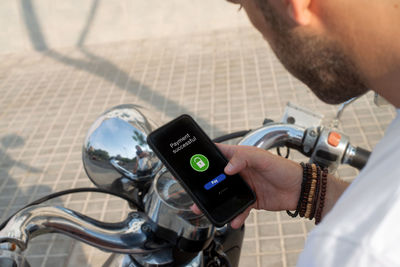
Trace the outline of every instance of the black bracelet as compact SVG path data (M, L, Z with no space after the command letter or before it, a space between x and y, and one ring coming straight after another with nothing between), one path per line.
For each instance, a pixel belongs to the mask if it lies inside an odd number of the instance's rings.
M301 191L300 193L298 202L297 207L294 213L288 210L286 210L287 214L291 217L294 218L298 216L302 201L301 200L304 193L306 182L307 184L308 173L308 169L304 163L303 162L299 164L302 166L303 170L303 178L301 187Z

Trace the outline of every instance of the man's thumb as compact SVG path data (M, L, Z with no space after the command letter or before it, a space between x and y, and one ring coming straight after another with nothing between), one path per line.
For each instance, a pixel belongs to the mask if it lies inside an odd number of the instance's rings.
M239 172L246 167L246 162L240 157L236 153L230 160L224 170L226 174L230 174L231 175L235 174Z
M235 173L235 169L234 164L233 166L231 162L229 162L225 168L224 171L226 174L233 174Z

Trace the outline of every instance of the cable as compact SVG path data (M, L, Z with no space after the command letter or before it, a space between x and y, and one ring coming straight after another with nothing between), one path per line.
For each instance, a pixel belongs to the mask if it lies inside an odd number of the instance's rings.
M285 159L289 158L290 150L290 148L288 147L286 147L287 150L285 158L287 158ZM283 157L280 150L280 147L277 147L277 154L282 157Z
M232 139L245 136L245 135L251 131L252 130L244 130L242 131L235 132L228 134L224 135L213 139L213 142L218 143L219 143Z
M19 212L24 209L31 206L40 204L51 199L65 195L75 193L87 192L106 193L123 199L127 201L135 206L137 206L137 204L133 201L127 197L104 189L96 188L76 188L74 189L64 190L47 195L28 204L23 207L13 214L0 225L0 230L2 230L11 218L14 216Z

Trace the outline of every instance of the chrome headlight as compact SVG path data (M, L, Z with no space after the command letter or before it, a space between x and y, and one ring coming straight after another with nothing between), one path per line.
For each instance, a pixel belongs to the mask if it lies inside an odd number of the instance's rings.
M102 114L93 124L90 128L84 142L83 149L83 163L87 174L92 181L97 187L114 191L114 192L127 194L135 183L146 182L151 180L160 169L162 165L160 161L148 145L146 141L147 135L159 126L154 120L155 116L148 110L137 105L129 104L114 107Z

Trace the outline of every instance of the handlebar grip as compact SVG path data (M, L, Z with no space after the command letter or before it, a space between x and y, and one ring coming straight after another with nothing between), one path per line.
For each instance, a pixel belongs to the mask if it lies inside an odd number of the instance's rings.
M352 158L350 163L348 164L360 170L365 166L370 156L371 152L367 150L360 147L356 147L355 151L355 155Z

